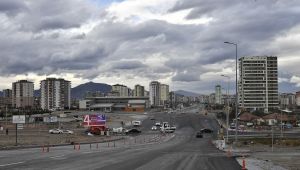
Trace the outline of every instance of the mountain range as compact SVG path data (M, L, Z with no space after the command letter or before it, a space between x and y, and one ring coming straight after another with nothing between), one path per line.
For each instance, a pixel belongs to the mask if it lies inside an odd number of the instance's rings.
M195 97L200 96L200 94L188 91L182 90L179 90L175 91L175 95L176 94L187 96Z

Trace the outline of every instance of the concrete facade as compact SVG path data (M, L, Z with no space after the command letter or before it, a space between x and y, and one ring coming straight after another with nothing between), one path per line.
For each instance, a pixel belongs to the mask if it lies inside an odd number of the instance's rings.
M12 83L12 107L17 108L29 108L33 107L34 101L33 93L34 91L34 83L26 80L20 80L20 81Z
M70 108L71 102L71 82L63 79L49 78L45 79L47 80L42 80L40 84L41 94L41 108L45 110L54 110L59 109Z
M273 109L278 108L278 72L277 57L269 56L254 56L252 57L243 57L239 59L239 102L239 106L245 109L249 109L251 110L256 109L261 110L267 113L269 109Z

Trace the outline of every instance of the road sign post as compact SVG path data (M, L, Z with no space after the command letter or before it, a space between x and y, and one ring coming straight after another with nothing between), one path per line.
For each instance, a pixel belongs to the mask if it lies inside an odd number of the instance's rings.
M23 129L23 124L25 124L25 115L14 115L13 118L13 120L12 120L15 125L15 137L16 135L15 144L17 147L18 143L18 129Z
M15 141L15 145L17 146L18 145L17 134L17 125L16 123L15 136L16 136Z

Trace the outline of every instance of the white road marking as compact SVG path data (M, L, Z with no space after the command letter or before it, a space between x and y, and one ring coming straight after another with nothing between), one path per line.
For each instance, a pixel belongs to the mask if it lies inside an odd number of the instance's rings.
M59 156L55 156L49 157L53 159L64 157L62 156L66 156L64 155L57 155Z
M12 163L0 165L0 167L4 167L7 166L21 164L25 162L15 162L17 163Z

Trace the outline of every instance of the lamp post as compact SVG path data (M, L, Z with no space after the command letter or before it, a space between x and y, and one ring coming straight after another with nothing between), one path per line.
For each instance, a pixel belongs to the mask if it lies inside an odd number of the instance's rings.
M238 117L238 103L239 105L238 100L238 79L237 81L238 77L237 74L238 74L237 72L238 68L237 69L238 65L237 61L238 63L237 50L237 43L229 42L223 42L226 44L234 45L236 49L236 103L235 107L236 105L235 110L235 121L236 119L235 124L235 142L237 142L238 122L237 115Z
M225 75L221 75L222 77L226 77L227 79L227 88L226 92L227 104L227 108L226 123L226 127L227 125L226 130L226 142L228 143L229 130L228 132L229 125L229 81L230 77Z

